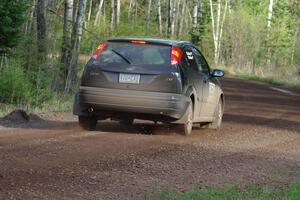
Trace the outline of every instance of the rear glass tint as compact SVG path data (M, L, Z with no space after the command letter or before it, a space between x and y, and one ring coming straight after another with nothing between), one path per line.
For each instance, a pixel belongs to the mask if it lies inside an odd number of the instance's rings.
M147 44L137 44L121 42L109 42L106 46L102 52L96 59L103 64L116 64L151 65L170 65L170 52L171 50L170 46L155 45Z

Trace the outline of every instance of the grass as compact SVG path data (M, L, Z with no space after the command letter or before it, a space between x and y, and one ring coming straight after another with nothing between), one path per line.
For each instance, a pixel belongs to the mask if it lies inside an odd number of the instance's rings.
M64 96L58 96L58 95L52 98L51 99L51 100L43 102L41 105L37 106L32 105L28 104L18 105L14 104L0 103L0 117L2 117L14 110L17 109L22 109L29 113L34 112L34 113L43 112L71 112L72 108L72 100L73 96L72 95Z
M253 80L267 83L272 85L279 86L283 86L291 88L295 88L300 89L300 82L290 82L287 80L281 80L271 77L263 77L255 75L252 75L247 73L243 73L239 72L241 73L236 73L235 76L243 78L250 80Z
M234 67L230 67L220 66L220 70L221 69L225 72L225 76L226 74L250 80L253 80L267 83L276 86L281 86L287 88L300 89L300 76L297 74L296 69L291 70L290 74L289 75L283 74L279 72L275 73L276 72L270 73L272 74L266 72L259 75L252 74L249 69L247 70L241 71Z
M293 183L290 187L283 189L277 189L270 187L264 186L257 184L248 186L244 190L240 190L236 187L232 187L225 189L213 188L209 188L200 190L196 189L191 189L185 192L178 192L162 191L157 194L150 196L146 196L144 200L284 200L300 200L300 181Z

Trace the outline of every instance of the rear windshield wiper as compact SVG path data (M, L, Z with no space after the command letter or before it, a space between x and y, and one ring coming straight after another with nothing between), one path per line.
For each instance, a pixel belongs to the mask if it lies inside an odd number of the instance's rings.
M113 49L109 49L112 51L116 54L120 56L122 58L129 64L131 64L131 62L123 55L117 51Z

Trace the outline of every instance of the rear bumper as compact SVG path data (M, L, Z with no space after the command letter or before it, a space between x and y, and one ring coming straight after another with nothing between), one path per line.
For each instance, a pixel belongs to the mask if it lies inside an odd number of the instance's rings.
M121 112L136 113L145 114L162 115L174 118L175 119L179 119L183 117L190 102L188 98L184 95L171 93L147 92L141 91L128 90L112 89L105 88L87 87L80 87L80 89L74 100L73 111L74 115L85 115L89 114L88 109L92 107L95 111L99 111L103 112L107 111L112 112Z

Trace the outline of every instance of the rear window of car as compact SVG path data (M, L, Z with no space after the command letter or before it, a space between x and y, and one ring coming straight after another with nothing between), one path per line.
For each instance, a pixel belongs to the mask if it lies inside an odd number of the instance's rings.
M120 42L108 42L102 52L97 58L98 61L103 64L118 64L141 65L170 65L170 55L171 47L169 46L158 45L146 44L139 44Z

